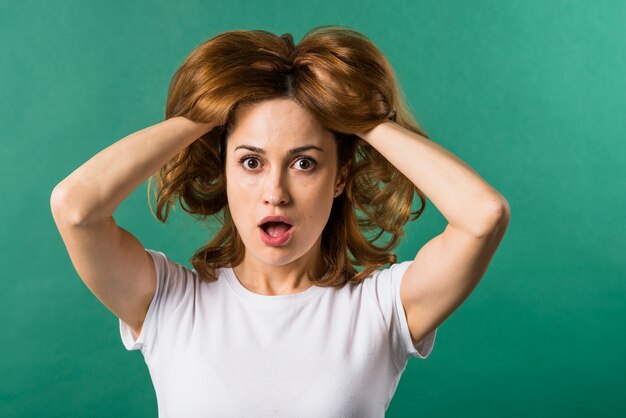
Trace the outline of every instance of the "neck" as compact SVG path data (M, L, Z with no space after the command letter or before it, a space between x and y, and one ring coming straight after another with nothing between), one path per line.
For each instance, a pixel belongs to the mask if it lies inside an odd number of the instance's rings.
M300 293L308 289L315 284L311 279L319 279L327 272L327 268L324 264L321 255L316 254L316 257L302 257L287 264L279 265L267 264L255 257L249 257L247 251L244 259L241 263L233 268L234 273L241 284L249 290L255 293L271 296L278 295L286 295Z

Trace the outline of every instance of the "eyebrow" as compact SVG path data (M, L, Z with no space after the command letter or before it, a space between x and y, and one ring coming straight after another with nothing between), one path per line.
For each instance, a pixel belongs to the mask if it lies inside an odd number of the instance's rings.
M288 154L290 155L298 153L309 150L310 149L315 149L321 152L323 152L324 151L320 148L316 146L312 145L305 145L307 146L303 146L295 148L289 151ZM235 148L235 151L241 148L243 149L247 149L251 151L256 152L260 154L266 154L266 151L260 148L247 145L242 145Z

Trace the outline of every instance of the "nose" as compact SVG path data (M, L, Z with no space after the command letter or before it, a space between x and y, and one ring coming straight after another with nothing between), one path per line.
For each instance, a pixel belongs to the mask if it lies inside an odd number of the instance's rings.
M266 204L275 205L286 205L289 201L289 196L287 188L285 185L286 179L279 167L275 169L272 169L266 177L264 182L263 195L263 199Z

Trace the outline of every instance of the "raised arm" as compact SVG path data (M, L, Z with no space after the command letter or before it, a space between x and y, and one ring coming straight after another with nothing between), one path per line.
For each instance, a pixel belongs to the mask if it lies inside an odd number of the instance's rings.
M156 288L156 271L151 257L136 237L116 224L112 214L126 197L170 159L206 132L213 128L213 124L197 123L179 115L131 134L101 151L80 166L54 188L50 200L52 215L77 273L94 295L111 311L130 326L138 335Z
M401 283L400 294L413 340L415 344L435 329L461 305L480 281L505 233L510 217L510 210L507 200L470 167L456 156L436 143L413 132L392 121L385 121L369 131L357 134L374 147L425 194L440 211L448 222L446 229L418 250L414 260L405 273Z

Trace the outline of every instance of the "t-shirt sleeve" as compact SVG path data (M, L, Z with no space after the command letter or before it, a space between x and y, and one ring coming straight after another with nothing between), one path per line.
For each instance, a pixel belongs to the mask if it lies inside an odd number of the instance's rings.
M433 348L436 336L437 327L415 345L413 345L406 316L400 295L400 286L404 273L413 261L405 261L393 264L388 268L374 272L371 279L366 279L372 294L381 311L385 325L388 330L392 352L395 361L400 362L398 366L403 366L410 357L425 359L429 356Z
M189 268L170 259L165 253L149 249L145 249L151 256L155 265L157 282L156 290L145 317L140 334L135 339L134 334L129 325L119 318L119 326L122 342L127 350L140 350L145 355L157 344L159 331L168 325L185 315L185 311L194 304L188 303L189 299L194 297L194 274Z

